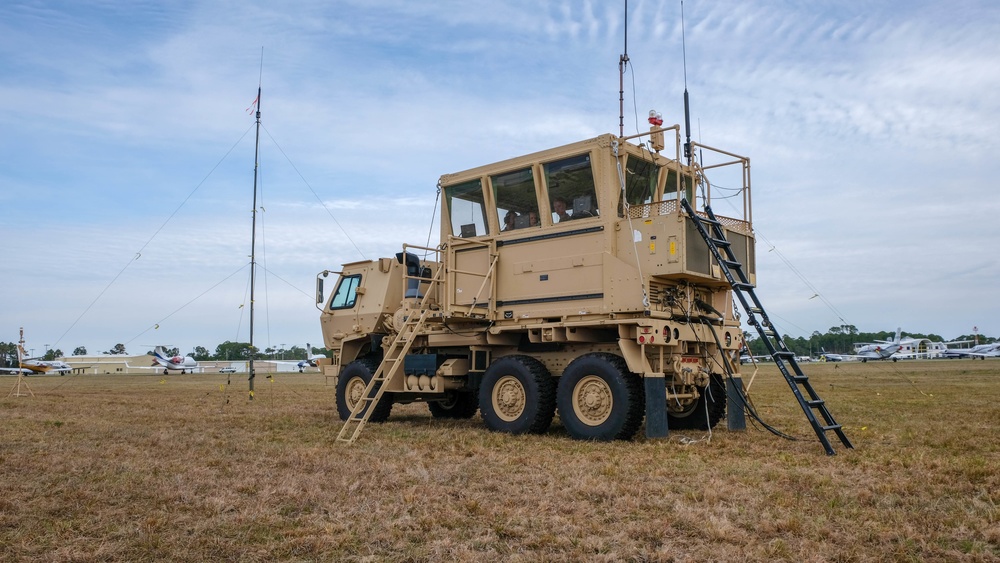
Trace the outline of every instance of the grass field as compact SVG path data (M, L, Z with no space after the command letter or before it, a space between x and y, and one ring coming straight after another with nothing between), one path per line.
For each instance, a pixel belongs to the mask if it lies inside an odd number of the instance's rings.
M515 437L487 432L478 417L464 421L433 421L424 405L396 406L388 424L369 425L354 446L337 443L332 389L319 375L258 376L256 400L247 401L247 381L218 375L29 377L35 396L0 398L0 491L0 559L7 561L291 560L362 561L709 561L1000 561L1000 361L948 361L803 365L804 369L857 448L846 451L831 433L838 455L826 457L774 366L761 367L750 393L764 420L802 439L788 442L756 428L735 432L675 432L666 440L587 444L569 439L557 421L546 436ZM16 378L3 377L0 392L6 395Z

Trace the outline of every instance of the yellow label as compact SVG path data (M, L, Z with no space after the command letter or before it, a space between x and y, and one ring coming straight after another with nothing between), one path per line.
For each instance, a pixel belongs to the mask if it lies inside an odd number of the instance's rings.
M649 245L650 253L655 253L655 242L651 242Z
M669 246L669 253L672 255L676 255L677 251L676 246L676 241L670 241Z

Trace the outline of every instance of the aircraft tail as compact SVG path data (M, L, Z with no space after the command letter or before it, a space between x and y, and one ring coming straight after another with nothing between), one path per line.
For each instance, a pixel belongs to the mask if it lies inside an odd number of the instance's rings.
M901 327L898 327L893 342L895 344L899 344L901 341Z

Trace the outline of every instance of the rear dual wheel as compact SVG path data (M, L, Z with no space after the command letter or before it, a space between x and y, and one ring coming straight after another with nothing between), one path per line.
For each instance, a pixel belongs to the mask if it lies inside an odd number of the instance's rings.
M668 399L668 428L673 429L683 429L708 430L716 425L725 414L726 404L726 388L722 377L716 374L711 374L709 385L703 388L699 388L700 398L682 407L678 407Z
M632 438L641 424L645 412L643 385L640 377L629 371L623 358L610 353L591 353L577 358L569 364L559 379L557 401L561 421L571 436L575 439L605 441L620 439L627 440Z

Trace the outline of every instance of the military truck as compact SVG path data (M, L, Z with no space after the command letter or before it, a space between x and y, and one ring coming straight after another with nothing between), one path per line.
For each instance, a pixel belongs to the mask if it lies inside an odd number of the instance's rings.
M630 439L645 421L648 437L666 436L668 429L710 429L726 414L726 379L739 374L743 334L734 311L732 287L681 203L701 210L712 201L709 173L730 179L724 189L735 216L718 218L732 251L752 279L755 273L748 158L696 143L682 143L678 125L664 128L652 115L650 131L631 136L605 135L440 177L440 244L434 247L404 244L395 256L344 264L339 271L322 271L317 277L317 298L325 347L333 353L327 374L337 376L336 407L345 424L337 439L353 441L367 422L386 421L395 403L426 402L434 418L469 418L479 411L488 429L514 434L546 432L556 416L571 437L586 440ZM338 276L331 294L324 299L323 284L332 273Z

